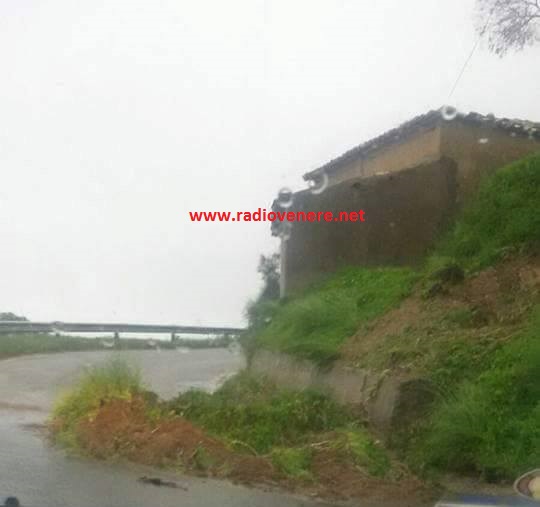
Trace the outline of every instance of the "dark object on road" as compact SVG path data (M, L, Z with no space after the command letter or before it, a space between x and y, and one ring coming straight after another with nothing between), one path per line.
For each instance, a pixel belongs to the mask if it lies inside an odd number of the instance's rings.
M189 491L187 487L180 485L172 481L166 481L156 477L151 477L143 476L138 479L138 481L146 484L150 484L156 486L162 486L181 489L185 491Z
M20 507L20 504L17 498L15 497L9 497L5 499L4 507Z

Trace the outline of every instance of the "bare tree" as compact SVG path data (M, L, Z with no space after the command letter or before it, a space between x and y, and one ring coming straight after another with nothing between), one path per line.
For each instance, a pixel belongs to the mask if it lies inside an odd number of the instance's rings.
M476 27L477 32L482 36L486 36L488 40L489 50L502 57L510 50L518 51L540 40L540 0L477 0L477 7L478 13Z

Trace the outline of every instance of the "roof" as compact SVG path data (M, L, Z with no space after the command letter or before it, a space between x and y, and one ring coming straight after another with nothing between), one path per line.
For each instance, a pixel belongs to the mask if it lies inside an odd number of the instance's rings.
M310 180L317 177L322 172L330 173L338 170L347 163L361 157L382 147L396 143L419 131L431 128L447 121L443 116L445 110L450 111L454 109L449 106L444 106L437 110L432 110L416 117L384 133L357 146L314 170L308 172L303 175L304 180ZM474 112L456 115L455 120L470 124L488 126L494 128L505 130L516 135L531 136L540 141L540 123L517 119L497 118L493 114L484 115Z

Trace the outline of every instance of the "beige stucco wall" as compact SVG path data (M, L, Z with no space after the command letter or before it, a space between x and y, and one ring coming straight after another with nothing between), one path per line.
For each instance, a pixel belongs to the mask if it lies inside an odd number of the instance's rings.
M531 139L526 136L513 136L509 133L500 129L477 125L471 125L457 121L455 122L445 122L441 128L441 155L448 157L456 161L458 169L457 177L458 191L458 200L464 200L476 190L479 182L484 176L505 165L534 152L540 152L540 141ZM482 139L487 140L486 144L478 141Z
M354 178L371 176L380 173L399 171L445 157L455 160L458 166L459 199L464 198L476 189L483 175L534 152L540 151L540 142L521 135L512 136L509 132L493 126L479 124L475 125L458 120L446 122L441 120L436 126L415 132L393 144L376 149L345 164L334 171L329 171L329 184L334 185ZM487 143L478 142L482 139L488 139Z
M440 159L440 128L436 126L430 129L420 131L391 145L377 149L361 158L352 161L335 171L329 173L329 184L333 185L354 178L373 175L384 172L392 172L415 166Z

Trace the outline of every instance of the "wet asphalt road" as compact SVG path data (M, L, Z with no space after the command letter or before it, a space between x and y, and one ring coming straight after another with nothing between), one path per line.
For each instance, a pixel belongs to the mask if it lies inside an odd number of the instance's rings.
M66 456L63 452L53 448L47 443L40 428L59 394L73 383L85 368L119 354L140 367L147 386L164 398L172 397L179 391L194 386L211 389L243 365L242 357L221 349L192 351L184 354L176 351L84 352L28 356L0 361L0 500L9 495L18 496L23 505L29 507L214 507L268 507L272 506L291 507L322 505L316 502L275 492L269 492L237 486L227 482L176 475L133 465L116 465ZM136 480L143 475L156 476L175 481L188 487L188 491L142 484Z

